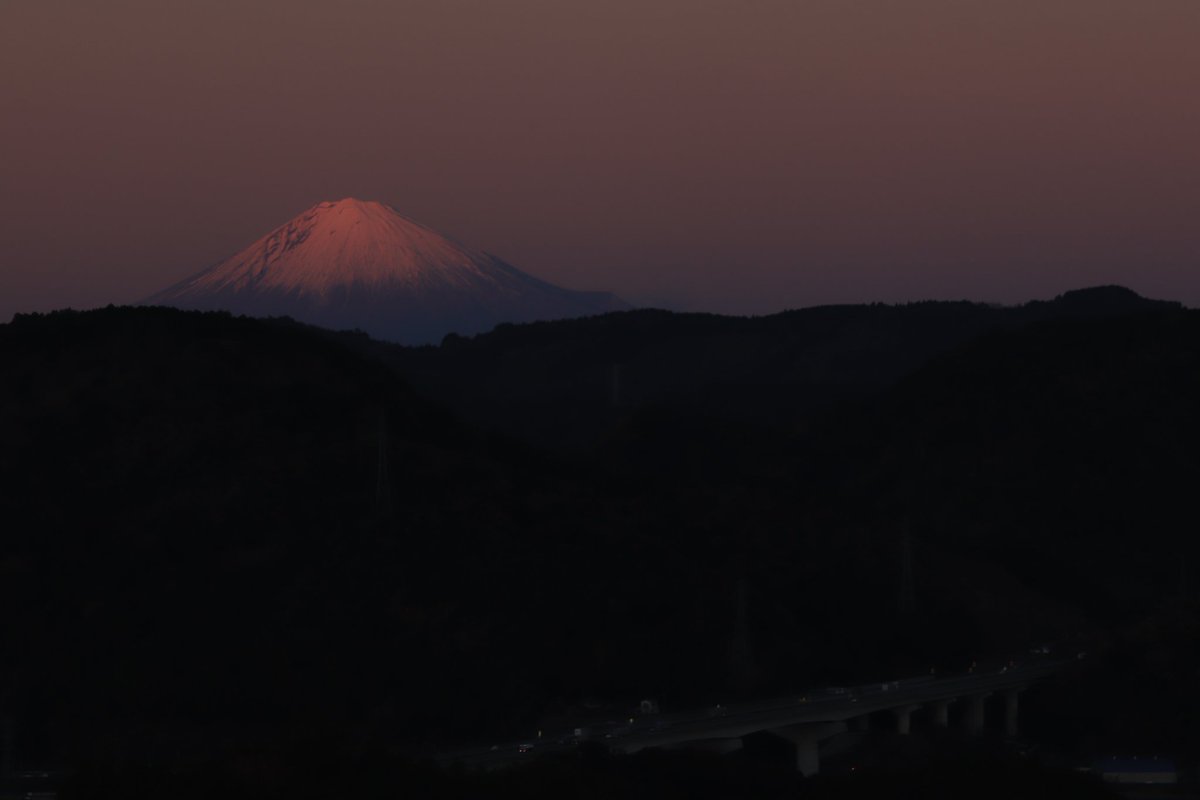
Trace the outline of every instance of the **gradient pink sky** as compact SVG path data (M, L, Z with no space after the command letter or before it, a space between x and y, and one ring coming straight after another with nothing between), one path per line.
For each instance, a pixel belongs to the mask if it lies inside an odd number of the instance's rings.
M1015 302L1100 283L1121 283L1148 295L1200 303L1200 0L308 0L0 0L0 321L17 311L131 302L227 256L317 201L352 196L380 200L449 235L568 288L609 289L635 301L741 314L834 302L952 298Z

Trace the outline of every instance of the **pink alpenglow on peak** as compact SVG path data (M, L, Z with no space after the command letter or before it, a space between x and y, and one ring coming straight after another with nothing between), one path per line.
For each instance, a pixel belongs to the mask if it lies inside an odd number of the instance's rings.
M503 322L522 322L586 316L629 307L610 293L566 290L535 278L486 253L463 246L377 202L349 198L319 203L224 261L148 298L144 303L202 310L222 310L254 316L289 316L300 321L336 329L360 329L377 338L409 344L435 343L450 332L467 335L485 331Z

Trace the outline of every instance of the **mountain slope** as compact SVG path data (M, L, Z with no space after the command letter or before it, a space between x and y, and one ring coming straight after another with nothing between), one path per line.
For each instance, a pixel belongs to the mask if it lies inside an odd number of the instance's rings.
M290 316L299 320L335 329L358 328L376 337L414 345L440 340L446 333L475 334L501 323L568 318L621 309L626 305L609 293L569 291L537 279L484 252L464 247L380 204L349 198L314 206L226 260L148 298L144 303L199 310L223 310L255 316Z

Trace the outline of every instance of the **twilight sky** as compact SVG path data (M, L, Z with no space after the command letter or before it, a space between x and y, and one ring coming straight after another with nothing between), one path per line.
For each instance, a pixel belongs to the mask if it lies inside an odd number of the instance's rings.
M946 298L1016 302L1098 283L1122 283L1144 294L1200 305L1200 0L162 0L0 0L0 322L17 311L131 302L224 258L316 202L348 196L379 200L432 227L565 287L612 290L634 301L741 314L826 303Z

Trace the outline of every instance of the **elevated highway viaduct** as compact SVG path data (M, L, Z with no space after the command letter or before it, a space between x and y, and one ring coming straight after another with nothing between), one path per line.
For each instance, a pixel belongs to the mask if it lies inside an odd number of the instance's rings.
M926 678L867 685L781 701L722 709L699 718L665 720L658 728L631 732L609 740L614 751L629 753L652 747L698 746L720 751L737 749L745 736L766 731L791 741L796 747L797 768L808 777L819 772L821 742L850 729L878 712L889 712L894 720L896 733L909 734L913 712L928 710L935 726L948 727L951 704L961 704L960 722L968 733L979 734L985 729L986 700L995 694L1004 697L1004 730L1010 737L1017 733L1020 692L1032 683L1053 673L1063 665L1046 663L987 674L975 674L938 679Z
M1043 661L1000 670L944 677L923 677L844 688L824 689L801 697L793 696L758 702L669 714L644 716L624 725L616 723L589 731L589 738L604 742L612 752L633 753L650 748L699 748L723 753L741 748L743 737L768 731L795 744L797 769L808 777L819 773L821 743L849 730L864 727L869 718L884 713L891 717L896 733L909 734L913 713L926 711L935 726L949 727L951 706L966 733L979 734L985 730L988 697L1003 697L1003 724L1006 735L1017 735L1019 694L1031 684L1066 668L1075 661ZM500 766L527 758L533 753L565 752L577 747L577 739L542 740L442 755L441 761L484 767Z

